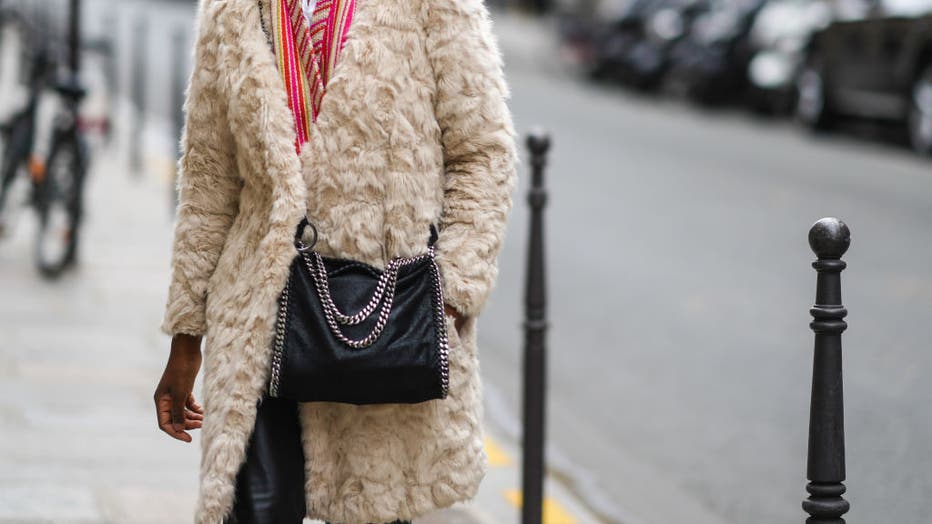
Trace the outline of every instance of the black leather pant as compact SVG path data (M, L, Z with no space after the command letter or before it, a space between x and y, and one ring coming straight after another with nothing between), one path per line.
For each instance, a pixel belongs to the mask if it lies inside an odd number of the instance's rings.
M295 401L265 397L258 406L254 430L247 449L245 462L238 473L236 481L234 506L226 524L300 524L306 515L305 494L304 457L301 441L301 430ZM397 520L394 524L409 524Z

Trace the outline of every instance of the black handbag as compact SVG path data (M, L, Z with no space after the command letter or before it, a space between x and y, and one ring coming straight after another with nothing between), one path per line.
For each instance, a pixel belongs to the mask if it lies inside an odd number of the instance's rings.
M446 398L449 382L448 343L442 286L434 248L438 233L432 224L426 253L418 256L392 259L383 270L358 261L325 257L312 250L317 240L317 230L305 219L299 224L295 237L296 256L292 262L286 286L280 295L271 362L268 395L304 402L322 401L358 404L413 403ZM307 226L313 228L314 240L309 246L301 241Z

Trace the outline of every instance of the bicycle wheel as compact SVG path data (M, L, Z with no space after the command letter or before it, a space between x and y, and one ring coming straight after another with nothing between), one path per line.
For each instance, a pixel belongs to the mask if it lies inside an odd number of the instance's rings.
M14 228L16 215L20 204L26 203L29 186L26 176L20 176L25 156L25 150L28 146L24 132L15 119L12 123L0 126L0 238L10 234Z
M36 205L39 221L36 243L36 260L38 269L43 276L50 278L58 277L67 267L73 264L76 259L80 221L84 173L83 149L75 136L63 136L54 140L48 158L45 175L39 184Z

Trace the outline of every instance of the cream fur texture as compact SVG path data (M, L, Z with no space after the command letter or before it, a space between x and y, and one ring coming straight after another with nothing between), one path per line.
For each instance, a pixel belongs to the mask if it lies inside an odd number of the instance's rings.
M203 449L197 523L219 524L232 507L235 481L255 419L256 406L266 387L277 300L293 256L292 233L305 211L320 231L319 251L382 266L392 257L423 253L432 221L441 227L438 252L447 302L469 318L459 335L451 322L451 386L449 399L408 406L356 406L317 403L300 405L310 517L348 524L410 519L473 497L486 469L481 427L481 395L475 333L476 321L496 277L496 261L513 192L517 159L514 128L506 102L509 95L488 12L481 0L360 0L342 59L329 83L317 124L299 160L293 148L294 126L272 53L260 26L260 9L269 9L268 0L200 0L194 69L186 98L186 124L178 185L180 193L172 259L172 276L162 330L205 336Z

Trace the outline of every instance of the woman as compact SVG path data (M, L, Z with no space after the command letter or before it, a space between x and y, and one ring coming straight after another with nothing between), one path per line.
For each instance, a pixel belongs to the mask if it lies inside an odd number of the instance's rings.
M515 177L516 149L501 59L483 0L358 0L343 28L327 24L325 40L340 42L337 62L316 59L324 96L309 101L313 122L301 133L299 106L286 84L275 9L301 9L299 0L200 0L194 71L189 86L169 297L162 329L173 337L169 360L155 396L160 428L173 437L190 443L189 430L203 426L198 522L299 522L302 515L343 524L381 523L413 518L473 497L486 467L481 432L481 399L475 335L476 320L491 289ZM383 267L392 257L420 255L430 223L441 226L436 247L447 307L450 336L450 391L447 399L411 405L356 406L330 403L280 404L263 398L269 375L269 358L278 299L294 255L293 234L305 213L321 232L316 251ZM201 363L200 338L204 337L203 409L191 392Z

